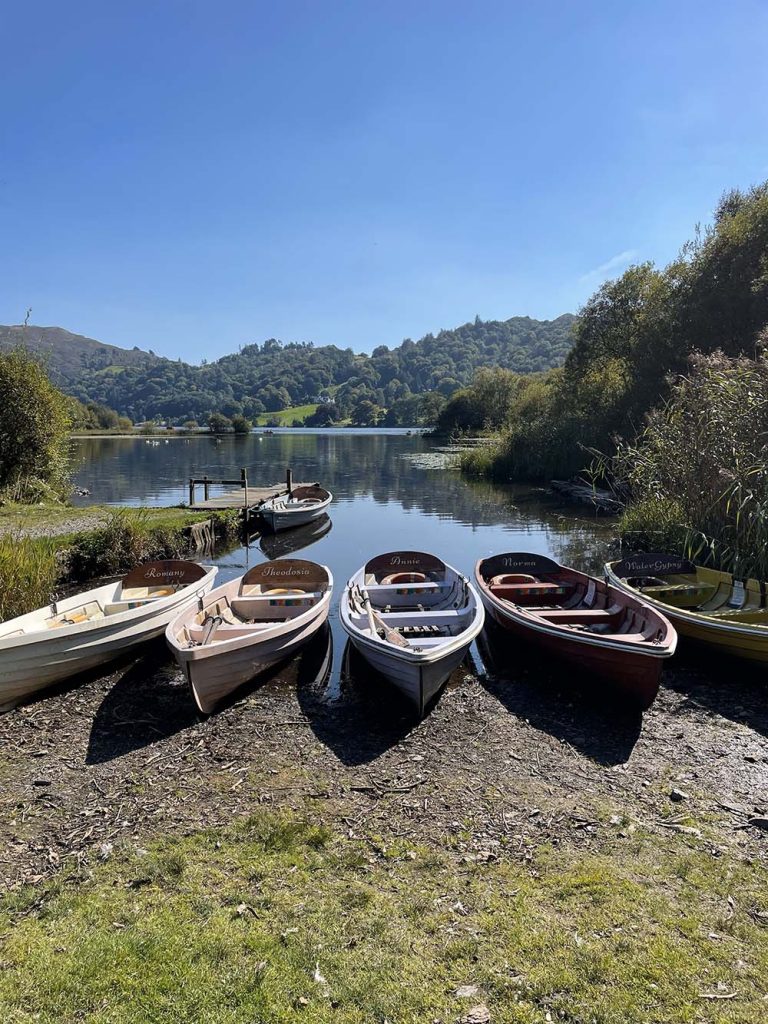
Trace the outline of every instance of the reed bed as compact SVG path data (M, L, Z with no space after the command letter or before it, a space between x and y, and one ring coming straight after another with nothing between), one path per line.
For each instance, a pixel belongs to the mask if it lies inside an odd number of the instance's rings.
M30 538L16 533L0 535L0 620L6 620L28 612L49 603L56 588L61 569L58 554L58 545L53 538Z
M621 446L611 464L611 472L628 489L632 499L621 526L625 545L636 548L664 547L680 551L693 560L742 575L768 579L768 363L764 360L731 359L717 353L692 359L690 373L676 382L670 402L652 414L646 428L634 444Z

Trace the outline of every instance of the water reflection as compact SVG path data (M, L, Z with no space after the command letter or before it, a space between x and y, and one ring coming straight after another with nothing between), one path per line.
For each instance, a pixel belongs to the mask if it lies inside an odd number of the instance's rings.
M360 518L356 532L368 526L381 530L381 523L405 523L422 516L450 521L475 531L493 525L518 535L513 543L507 537L505 546L523 549L538 541L543 527L548 532L547 552L579 567L599 566L604 538L613 531L587 512L566 505L543 488L514 484L507 486L468 480L454 471L427 468L412 457L434 449L436 443L428 437L403 433L362 433L342 430L225 437L219 445L211 437L175 438L148 446L142 438L94 438L74 441L75 480L92 493L79 503L164 504L180 503L188 498L188 477L234 478L244 465L253 484L275 484L284 479L287 466L293 467L295 480L320 480L335 493L331 519L338 524L338 510L351 502ZM371 505L378 506L371 518Z
M319 519L304 526L298 527L278 533L265 533L258 538L258 546L268 560L289 556L308 547L328 534L332 528L332 521L328 515L324 515Z

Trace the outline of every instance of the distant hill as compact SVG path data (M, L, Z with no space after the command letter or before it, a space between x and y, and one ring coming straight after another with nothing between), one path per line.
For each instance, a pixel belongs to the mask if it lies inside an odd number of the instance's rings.
M478 366L500 366L522 373L541 371L562 364L572 345L573 314L565 314L549 322L518 316L505 321L476 321L414 341L408 338L396 347L379 346L369 355L331 345L315 347L312 343L282 343L274 339L244 346L240 351L199 366L171 360L137 348L126 350L56 328L26 327L23 332L26 346L46 358L52 375L61 388L84 402L99 402L137 421L157 417L180 423L187 419L204 420L211 411L250 416L319 401L332 401L345 415L361 401L369 401L384 409L413 395L435 392L446 397L469 382ZM22 342L22 327L0 327L0 349Z
M59 384L77 382L84 373L110 366L146 366L158 361L154 353L144 351L136 347L130 350L111 345L55 327L18 326L0 326L0 349L15 347L21 344L47 362L51 374Z

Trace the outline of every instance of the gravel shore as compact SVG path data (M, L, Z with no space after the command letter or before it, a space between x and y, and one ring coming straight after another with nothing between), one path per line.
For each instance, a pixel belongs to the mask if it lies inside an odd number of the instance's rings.
M11 534L18 537L35 538L61 536L84 530L93 529L103 525L106 520L106 515L103 509L70 509L67 513L56 517L55 521L35 521L34 512L27 516L21 513L10 516L0 516L0 535Z

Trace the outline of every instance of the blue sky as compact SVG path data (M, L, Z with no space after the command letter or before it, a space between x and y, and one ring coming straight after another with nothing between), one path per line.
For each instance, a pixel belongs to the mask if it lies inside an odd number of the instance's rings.
M706 223L721 192L768 178L768 4L761 2L483 2L237 2L31 2L0 7L3 56L0 79L0 323L19 323L31 305L31 323L61 326L106 341L198 361L271 336L368 349L467 321L523 315L547 319L577 308L604 279L617 275L633 260L671 260L698 223Z

